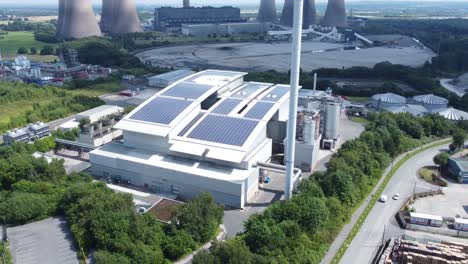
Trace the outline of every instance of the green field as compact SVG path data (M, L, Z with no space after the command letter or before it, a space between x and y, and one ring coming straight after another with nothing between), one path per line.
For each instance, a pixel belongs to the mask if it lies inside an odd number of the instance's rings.
M34 32L18 31L20 32L8 32L8 35L0 35L0 51L4 59L10 59L15 58L18 48L23 47L29 49L33 47L37 48L38 52L46 45L49 45L54 47L58 46L55 44L51 44L43 42L37 41L34 38ZM35 61L52 61L58 58L55 56L44 56L27 54L29 59Z

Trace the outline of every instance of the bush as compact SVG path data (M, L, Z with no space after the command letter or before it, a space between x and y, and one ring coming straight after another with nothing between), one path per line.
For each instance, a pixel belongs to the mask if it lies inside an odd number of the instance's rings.
M25 193L15 192L4 198L0 204L0 210L2 214L0 218L8 224L19 225L27 223L31 221L35 221L47 218L51 210L55 208L50 208L46 199L46 196L42 195Z
M27 48L23 47L20 47L19 49L18 47L17 54L27 54L28 52Z
M51 46L47 45L43 47L40 52L40 55L53 55L54 53L54 48Z

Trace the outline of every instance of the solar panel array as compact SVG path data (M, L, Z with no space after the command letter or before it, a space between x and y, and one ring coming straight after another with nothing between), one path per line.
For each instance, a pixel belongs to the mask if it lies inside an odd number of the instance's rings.
M156 97L151 101L140 109L129 118L129 119L147 122L168 125L178 116L190 105L192 104L192 101L178 99L174 98L160 97Z
M182 82L170 88L161 94L163 96L182 98L189 99L197 99L210 90L212 87L211 85L207 85L194 83Z
M289 86L279 85L277 86L265 96L261 99L263 101L276 102L278 101L285 95L289 92Z
M238 146L243 146L251 134L258 124L258 121L246 119L214 115L208 115L194 128L188 136L188 138L217 143Z
M245 115L244 117L247 118L262 120L265 116L275 105L274 103L266 102L257 102Z
M188 125L184 127L184 129L177 135L183 137L198 121L199 120L204 116L204 113L199 113L194 119L190 121Z
M227 98L218 105L212 112L213 113L217 114L226 115L230 113L235 107L239 105L242 101L241 99Z

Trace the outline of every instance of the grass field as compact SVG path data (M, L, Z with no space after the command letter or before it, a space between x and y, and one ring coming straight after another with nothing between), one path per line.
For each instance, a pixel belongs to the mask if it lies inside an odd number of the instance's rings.
M371 98L367 97L353 97L349 96L347 97L350 102L357 103L362 103L362 104L370 102Z
M46 104L58 99L58 97L51 97L46 99L30 100L18 101L10 103L0 103L0 127L9 123L12 118L23 116L26 112L32 110L35 103ZM113 81L113 82L98 84L82 89L70 90L70 93L75 95L98 96L105 94L116 92L121 90L120 81Z
M11 59L15 58L18 48L23 47L29 49L32 47L36 47L39 52L45 45L49 45L55 48L57 45L42 42L34 40L34 32L20 31L18 32L8 32L8 35L0 35L0 51L4 59ZM49 56L31 55L27 55L30 60L37 61L52 61L58 57L54 56Z

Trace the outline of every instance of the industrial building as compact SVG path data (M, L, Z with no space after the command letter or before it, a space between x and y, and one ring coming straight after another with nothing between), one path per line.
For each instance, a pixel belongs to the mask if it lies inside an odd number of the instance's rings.
M247 22L243 23L232 23L210 24L186 24L182 25L182 35L195 36L220 35L224 35L243 34L266 33L269 31L274 29L274 24L268 22L266 23L250 23Z
M51 135L51 133L48 125L42 122L36 122L26 127L12 130L6 132L3 136L3 141L5 145L11 145L15 142L31 142Z
M451 175L457 178L457 180L461 183L468 183L468 159L466 158L450 158L448 164L449 171Z
M392 93L387 93L383 94L377 94L373 96L372 97L372 107L378 110L385 110L386 108L393 107L401 107L405 105L407 101L405 97Z
M114 129L114 125L122 118L124 109L118 106L106 105L101 106L97 107L78 114L75 117L75 122L79 122L80 133L77 142L90 145L96 147L106 144L117 138L122 136L122 131Z
M182 69L181 70L177 70L150 77L148 79L148 85L152 87L163 88L167 87L167 86L171 85L181 79L189 76L196 73L190 70Z
M443 110L447 109L449 101L447 99L431 94L427 94L429 95L424 95L416 96L412 98L416 103L420 104L426 108L428 110L432 112L435 111L443 109Z
M243 208L254 196L258 189L263 164L271 162L273 155L284 153L289 100L289 86L242 81L246 73L225 71L207 70L187 77L167 87L138 107L113 127L123 131L123 140L119 142L112 142L90 153L91 171L96 177L115 178L129 182L134 185L148 188L157 193L168 193L189 199L204 191L210 192L218 203L237 208ZM299 145L297 155L305 158L296 162L296 167L313 165L313 152L319 150L320 124L323 114L318 110L307 110L301 110L304 121L297 125L303 128L297 137ZM329 133L331 138L339 133L334 131ZM299 180L300 170L294 180Z
M246 19L241 17L241 13L239 8L225 6L220 8L210 7L184 7L180 8L166 7L157 8L155 9L153 25L154 25L154 30L163 32L172 31L180 31L183 24L209 24L232 23L246 22Z

